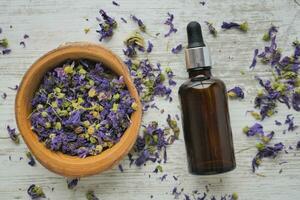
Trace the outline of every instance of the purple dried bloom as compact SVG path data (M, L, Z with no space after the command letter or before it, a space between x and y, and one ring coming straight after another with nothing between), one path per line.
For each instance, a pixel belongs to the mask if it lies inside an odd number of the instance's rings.
M273 37L275 36L278 31L278 27L276 27L272 25L269 29L268 32L269 33L264 34L263 39L264 41L268 41Z
M125 23L127 23L127 20L125 18L121 17L120 19Z
M129 56L127 57L132 58L136 56L137 54L137 53L134 47L132 46L126 46L126 49L123 49L123 51L124 55Z
M221 28L225 29L229 29L236 28L241 30L245 32L248 30L248 23L246 22L242 22L244 23L240 24L233 22L223 22L223 23L221 27Z
M28 34L24 34L23 38L25 39L29 38L29 35Z
M135 161L136 166L140 166L144 164L149 158L150 155L148 151L146 150L144 150Z
M202 1L198 2L203 6L207 3L203 1Z
M148 52L146 53L151 53L153 48L153 44L149 41L148 42L148 46L146 51Z
M7 129L9 136L14 143L19 144L20 140L19 139L18 133L17 135L16 130L14 127L13 129L9 127L11 126L7 125Z
M295 109L293 110L300 111L300 94L296 92L292 94L292 107Z
M36 199L45 198L47 197L45 195L42 188L41 187L34 184L32 184L27 190L28 195L30 196L32 200Z
M170 86L172 86L176 85L176 83L173 79L169 79L169 81L168 81Z
M162 181L166 180L167 174L165 174L161 177L160 178L161 182Z
M26 154L26 155L29 160L28 164L31 166L35 166L36 164L35 160L31 153L31 152L28 151Z
M237 98L244 99L244 93L242 89L239 87L237 86L229 90L228 91L227 93L230 98Z
M101 9L99 12L100 13L102 18L105 21L99 24L100 28L101 29L95 31L100 34L99 42L100 41L104 40L103 39L111 37L113 34L113 28L114 30L117 26L117 22L114 19L107 15L105 11Z
M181 194L181 192L179 191L177 191L177 187L174 187L172 191L172 195L174 195L174 199L178 199Z
M243 130L246 135L249 136L261 135L262 136L264 135L263 126L261 124L257 123L255 123L252 127L248 128L250 127L243 128L245 129Z
M119 170L123 173L124 171L123 167L120 163L118 166Z
M167 161L167 151L165 146L163 158L165 164Z
M99 197L98 199L94 193L94 191L89 190L86 194L86 196L87 200L99 200Z
M70 126L75 125L73 126L79 125L79 124L81 121L80 116L81 118L81 111L79 110L75 110L77 111L73 111L68 119L65 121L64 122L65 125Z
M17 85L14 86L16 87L8 87L9 89L14 90L18 90L19 86Z
M252 171L255 172L255 169L258 168L261 162L262 158L270 157L275 158L278 154L279 152L283 150L284 145L282 143L278 143L273 146L267 146L259 150L259 151L256 155L252 161Z
M293 118L292 114L290 114L286 116L285 124L288 124L288 131L293 131L299 126L294 125L294 116Z
M10 54L11 53L11 49L4 49L3 51L2 49L2 54L5 55Z
M5 100L7 97L7 95L4 91L4 93L2 93L1 97L3 97L1 98Z
M167 15L168 13L168 17L167 19L164 23L164 24L169 26L170 27L168 33L167 33L163 36L167 37L170 36L171 33L176 33L177 31L177 30L174 26L173 22L174 18L174 15L168 12Z
M298 141L296 147L298 149L300 149L300 141Z
M191 200L189 196L190 195L184 194L185 198L185 200Z
M297 46L295 46L294 56L297 60L300 55L300 45L299 43Z
M280 126L282 125L282 123L276 120L275 121L275 125Z
M197 200L205 200L207 195L204 191L203 197L198 197Z
M25 42L23 41L22 42L21 40L20 45L22 45L24 49L26 46Z
M116 6L120 6L116 1L112 1L112 4Z
M254 69L256 65L257 61L256 59L259 52L258 48L257 50L256 48L254 51L254 56L251 64L249 68L252 69Z
M175 47L171 49L173 50L171 50L173 54L177 54L182 51L183 47L182 44L180 44Z
M74 179L68 179L67 182L68 189L72 189L76 187L78 183L79 179L80 178L76 178Z
M139 27L142 32L146 32L146 27L142 20L138 18L134 15L131 15L132 20L137 23Z

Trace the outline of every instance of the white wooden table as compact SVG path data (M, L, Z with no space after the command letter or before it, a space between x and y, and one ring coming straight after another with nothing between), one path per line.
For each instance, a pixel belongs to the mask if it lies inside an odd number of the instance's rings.
M214 64L213 74L225 81L228 88L239 85L246 90L246 98L242 101L230 101L230 112L236 152L255 145L256 139L249 139L240 131L244 126L253 124L254 120L251 116L246 116L245 112L253 108L253 98L258 85L254 79L255 74L265 78L271 75L266 66L258 65L254 71L247 71L251 62L254 49L263 47L262 36L272 23L280 27L278 37L279 45L285 53L290 53L292 49L290 44L296 37L300 38L300 7L292 0L255 0L249 1L219 0L207 0L205 6L200 5L198 0L119 0L120 7L113 6L110 0L71 1L73 0L0 0L0 27L4 30L0 37L7 37L11 43L12 54L4 56L0 55L0 91L9 94L6 100L0 99L0 137L7 136L6 125L16 126L14 115L14 107L15 91L6 88L18 84L28 67L41 55L65 42L74 41L88 41L98 43L98 37L95 31L99 26L95 19L100 7L118 20L119 26L111 40L103 43L122 57L123 39L136 28L136 24L131 22L128 15L133 14L143 19L150 33L162 33L157 39L150 39L154 44L154 49L149 58L155 63L159 62L164 66L169 65L174 70L178 83L173 93L174 99L172 105L162 99L157 100L158 107L165 109L164 118L153 109L143 116L143 122L156 119L165 125L164 119L168 113L173 114L179 113L177 94L178 86L187 78L183 54L175 55L166 50L167 44L171 47L186 42L185 26L191 20L214 22L218 30L222 21L249 21L250 31L245 34L235 30L219 31L219 37L215 38L208 34L207 27L203 28L206 41L210 45ZM22 140L20 145L13 144L9 139L0 139L0 199L6 200L13 199L30 199L26 192L30 184L34 183L42 186L48 198L57 200L78 199L85 199L85 192L89 189L94 190L98 197L105 200L119 199L130 200L150 199L150 194L155 199L173 199L171 192L174 186L183 187L185 192L190 194L194 190L205 191L205 185L209 185L209 195L216 195L219 199L221 195L237 192L241 200L271 200L280 199L293 200L300 199L300 152L292 149L289 154L282 154L274 160L265 159L258 172L266 177L261 177L251 172L251 161L256 152L255 148L236 154L237 162L237 168L232 172L220 175L208 176L193 176L188 174L183 136L168 149L169 161L163 167L165 172L169 174L166 181L162 182L158 179L161 175L152 174L155 164L149 164L141 169L134 167L129 168L127 157L122 163L125 170L123 174L116 168L99 175L81 179L75 190L68 190L65 178L52 173L47 170L38 163L36 167L30 167L25 159L19 161L19 157L25 157L26 146ZM296 131L282 134L283 126L279 127L274 125L275 118L283 122L286 115L292 113L295 117L295 123L300 125L299 114L281 105L279 109L279 113L263 122L266 131L274 130L276 134L273 142L282 141L286 146L295 144L300 139ZM167 17L166 12L172 12L175 16L174 24L179 31L167 39L162 36L168 29L163 23ZM19 44L25 33L31 37L26 40L26 48L22 48ZM172 175L180 176L178 183L173 180ZM91 28L91 33L85 34L83 28ZM120 17L127 19L129 23L125 24L121 22ZM281 161L288 161L284 164L278 165ZM245 75L240 74L241 70L245 71ZM55 191L50 191L53 186Z

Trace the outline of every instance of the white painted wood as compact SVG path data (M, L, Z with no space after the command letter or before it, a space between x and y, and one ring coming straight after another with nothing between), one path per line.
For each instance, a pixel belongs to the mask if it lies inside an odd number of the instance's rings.
M98 16L98 10L102 8L119 21L119 27L110 41L103 44L122 56L123 39L137 27L129 19L129 14L135 14L144 20L150 34L161 33L157 39L149 38L154 44L154 52L148 57L155 62L160 62L163 66L170 65L174 71L179 85L186 79L183 54L175 55L170 54L170 48L186 41L185 26L189 21L196 20L202 23L207 20L215 23L218 30L222 21L248 21L250 28L248 34L233 30L227 31L219 31L219 35L216 39L207 33L207 27L203 28L206 41L210 45L214 62L214 74L225 81L228 88L238 85L242 86L246 91L246 98L242 101L230 101L230 112L236 153L247 147L255 146L255 139L247 139L241 132L242 126L250 125L255 121L249 116L244 115L246 110L252 109L253 94L257 85L253 78L256 74L262 77L270 77L266 67L260 65L253 71L247 71L252 58L253 49L263 47L262 35L272 23L280 27L280 31L278 35L279 46L286 52L291 52L290 44L296 37L300 38L300 7L292 0L274 0L270 1L262 0L242 1L226 0L208 0L205 6L200 5L198 0L139 0L120 0L120 7L113 6L109 0L74 1L68 0L0 0L0 27L4 30L0 37L5 37L9 39L12 50L12 54L5 56L0 55L0 91L9 94L6 100L0 100L0 136L6 136L6 124L15 127L14 112L14 104L15 92L6 88L18 84L27 69L38 57L62 43L70 41L89 41L98 43L97 37L95 30L99 27L94 17ZM141 169L134 167L129 168L127 158L122 163L126 172L120 173L118 169L114 169L100 175L81 179L76 189L72 191L67 189L65 179L48 171L39 164L35 168L27 165L26 159L19 160L26 150L26 146L22 141L20 145L15 145L8 139L0 139L0 199L29 199L26 191L29 185L33 183L42 185L46 194L50 199L84 199L85 192L89 189L93 189L99 198L106 200L112 199L131 200L150 199L150 194L155 199L173 199L171 192L174 186L184 187L187 194L194 190L205 191L205 185L209 184L210 191L209 195L213 194L217 196L237 192L242 200L273 200L280 199L295 200L300 198L300 167L299 152L291 150L289 154L284 154L273 160L265 160L258 171L266 177L257 176L251 172L250 162L255 153L255 148L236 154L237 162L237 169L227 174L211 176L193 176L188 174L187 170L183 136L179 140L168 149L169 161L162 167L169 175L166 182L160 182L157 175L152 174L155 165L149 164ZM284 127L274 127L274 119L284 121L286 114L294 113L296 124L300 124L300 114L280 106L279 113L273 117L263 122L266 131L276 131L274 142L282 141L287 145L295 145L299 137L296 131L285 134L281 133ZM177 86L174 90L174 100L171 105L161 99L157 100L158 106L165 109L164 117L168 113L174 114L178 113ZM168 11L175 15L174 23L179 32L166 39L162 36L169 29L163 24ZM152 110L144 115L144 121L155 119L159 120L163 119L158 111ZM22 48L19 43L26 32L31 37L26 40L26 48ZM178 184L172 179L172 175L180 176ZM91 32L86 35L82 29L91 27ZM126 18L129 23L125 24L121 22L120 17ZM246 71L245 75L240 74L241 70ZM283 160L289 163L279 165ZM9 154L13 160L9 162ZM278 174L281 168L283 173ZM152 178L147 178L150 173Z

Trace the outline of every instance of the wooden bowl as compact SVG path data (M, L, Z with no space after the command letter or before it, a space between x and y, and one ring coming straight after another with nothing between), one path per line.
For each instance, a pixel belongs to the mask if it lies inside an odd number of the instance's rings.
M83 42L79 42L77 43L68 43L57 48L51 51L40 58L31 66L24 76L17 93L15 104L15 112L18 128L25 142L30 150L39 162L45 167L51 171L67 177L82 177L97 174L111 168L121 160L132 148L136 140L141 123L142 111L142 106L136 89L132 81L127 68L120 58L109 50L101 46ZM135 100L138 105L138 109L132 114L131 119L132 122L123 135L118 143L111 148L104 151L100 154L95 156L90 156L85 158L81 158L64 154L60 152L55 152L46 148L45 145L38 141L38 137L31 129L31 124L29 116L32 111L31 101L35 92L38 88L42 79L46 72L52 69L67 59L79 59L84 58L102 62L107 67L114 71L117 75L122 75L129 91L131 95Z

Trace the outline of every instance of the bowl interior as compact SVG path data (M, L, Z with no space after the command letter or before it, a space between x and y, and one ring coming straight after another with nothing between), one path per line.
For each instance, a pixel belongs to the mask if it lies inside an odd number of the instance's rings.
M25 142L33 154L45 167L54 172L69 177L81 177L99 173L110 168L114 165L128 153L134 144L137 136L141 121L141 105L138 94L127 70L120 58L108 50L100 46L87 43L74 43L57 48L43 56L32 65L25 75L20 85L17 95L15 109L17 124L23 138ZM131 120L132 122L123 135L118 143L111 148L104 151L100 154L95 156L90 156L86 158L81 158L64 154L60 152L54 152L46 148L38 139L37 135L31 129L31 124L29 116L32 111L31 100L39 86L42 79L46 72L54 68L59 64L68 59L80 59L83 58L102 62L105 66L113 71L118 75L124 77L124 80L131 95L134 98L138 105L138 110L131 115Z

